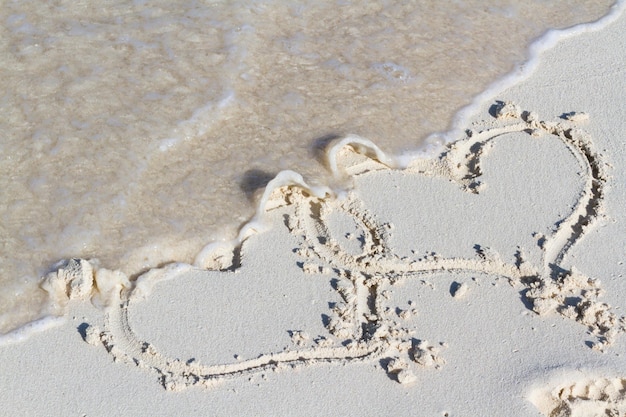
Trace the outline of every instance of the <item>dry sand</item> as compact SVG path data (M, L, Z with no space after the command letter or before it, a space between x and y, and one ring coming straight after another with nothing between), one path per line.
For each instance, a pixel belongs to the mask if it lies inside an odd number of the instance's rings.
M241 235L241 248L211 247L197 261L208 270L177 264L145 274L132 283L110 271L92 269L88 261L75 261L48 278L48 290L55 295L66 318L54 328L33 334L26 341L1 347L3 415L249 415L618 416L626 415L625 266L626 204L626 124L622 106L626 77L626 15L607 28L569 38L541 55L538 70L528 79L479 105L464 137L430 160L418 160L402 171L369 141L353 137L329 150L329 166L352 190L344 193L308 188L302 178L287 172L271 184L261 202L263 209Z

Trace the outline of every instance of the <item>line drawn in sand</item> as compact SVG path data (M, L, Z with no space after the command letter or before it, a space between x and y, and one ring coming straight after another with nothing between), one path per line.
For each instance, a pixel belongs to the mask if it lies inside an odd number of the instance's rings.
M596 152L590 138L575 125L584 116L578 113L568 114L553 122L542 121L534 113L520 110L516 105L499 102L494 115L500 125L480 131L468 131L465 138L449 145L438 157L413 161L407 169L417 175L439 176L455 182L465 192L480 194L481 156L493 140L510 133L522 132L535 137L546 135L557 138L565 145L576 160L583 175L584 184L578 200L566 217L555 226L553 233L540 239L542 262L534 266L518 253L514 262L506 262L493 250L477 246L475 256L470 258L449 258L433 255L417 258L399 257L390 249L389 238L393 225L381 223L365 209L355 194L349 192L341 198L326 198L324 189L312 189L295 173L279 174L277 183L269 185L261 201L259 213L234 244L227 248L214 246L201 257L203 266L220 270L231 270L239 265L240 247L268 210L287 207L293 214L285 221L289 231L300 240L300 267L306 272L314 274L332 271L334 286L342 301L330 307L325 325L328 333L317 338L314 346L304 347L308 334L291 330L295 347L235 363L210 365L170 358L160 353L156 346L137 337L129 323L128 309L144 295L146 283L158 281L162 276L186 272L191 266L178 264L147 272L132 283L127 279L111 280L110 270L106 276L74 261L74 272L69 275L58 272L47 279L49 286L61 285L70 291L75 278L80 285L79 270L94 278L98 289L105 292L109 304L103 330L89 325L84 332L85 341L95 345L103 345L115 360L156 372L164 389L177 390L192 386L210 387L225 379L242 377L271 370L294 368L316 363L379 362L392 378L401 383L416 381L415 367L439 367L445 364L441 351L446 345L431 345L427 341L414 338L412 332L396 322L397 317L411 315L413 311L390 311L382 306L390 289L399 282L443 272L447 274L472 273L501 277L515 287L524 289L530 307L537 314L556 313L585 325L595 339L593 349L604 350L626 329L626 320L612 312L610 306L600 301L599 282L563 264L570 250L603 215L607 176L601 155ZM348 136L328 149L328 164L335 177L354 176L372 170L397 169L398 164L369 141L355 136ZM346 250L335 239L326 221L328 214L340 212L351 218L360 228L358 251ZM358 164L340 168L339 156L347 154L367 156L365 168ZM466 289L460 286L451 292L460 297ZM105 286L105 277L118 284Z

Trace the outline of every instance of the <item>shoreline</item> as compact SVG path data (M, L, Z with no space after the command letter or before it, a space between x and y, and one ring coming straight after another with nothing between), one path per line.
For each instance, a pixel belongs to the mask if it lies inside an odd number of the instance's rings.
M514 8L494 7L487 13L467 2L462 5L470 14L428 7L442 23L446 17L463 16L453 37L442 44L441 48L456 38L473 39L472 35L494 34L504 55L489 47L478 59L470 45L483 43L477 39L449 56L464 59L465 71L420 51L431 31L407 31L410 36L391 53L388 29L397 23L396 38L421 21L421 9L394 4L384 9L395 16L378 18L369 5L341 8L352 20L349 32L366 30L365 35L347 38L317 26L325 6L294 9L276 3L276 10L266 8L267 15L229 14L229 7L213 9L224 16L209 28L198 19L208 9L185 2L180 8L165 7L165 21L148 6L143 13L124 13L131 21L121 27L131 31L114 42L127 59L84 78L72 71L55 73L54 62L75 46L93 64L115 64L120 54L99 57L89 39L105 47L109 13L90 17L103 18L104 26L85 27L68 12L74 35L46 38L38 45L32 40L68 17L58 7L42 20L39 8L28 7L7 19L18 50L26 56L11 68L52 66L42 88L53 95L33 99L29 93L38 90L35 78L26 99L8 99L16 110L30 103L49 112L22 112L32 120L25 124L31 130L41 123L47 126L33 132L33 140L3 143L8 157L2 167L13 180L7 186L8 203L4 207L6 251L10 255L0 267L1 283L6 290L0 297L0 303L15 314L7 320L0 316L1 332L35 318L38 308L45 305L44 294L38 290L40 278L69 258L98 258L104 268L121 270L132 279L150 268L177 261L191 262L208 240L233 239L237 229L254 214L252 193L264 186L280 170L288 168L299 172L310 183L332 181L318 160L310 154L330 136L356 132L386 150L398 149L404 143L412 150L426 133L447 128L454 111L492 80L523 59L531 37L538 36L546 26L562 27L576 20L593 19L605 13L610 1L575 4L571 9L561 5L553 17L545 20L537 10L556 10L553 5L524 4ZM147 67L140 54L159 47L176 49L192 61L178 60L174 67L157 65L157 70L168 69L191 83L177 83L174 95L189 87L192 94L181 94L193 108L172 109L163 95L152 92L135 106L154 111L134 113L132 104L120 119L112 94L120 84L137 93L136 83L110 83L128 63ZM228 29L249 18L263 27L265 21L284 23L283 17L292 15L311 23L311 31L304 30L304 41L296 31L284 44L279 33L267 32L275 56L282 57L286 46L293 65L307 64L288 80L254 83L254 73L275 74L256 67L256 59L245 59L247 48L263 52L267 44L249 30ZM194 32L212 48L227 47L225 74L227 80L208 92L195 83L193 68L214 68L182 44L137 28L170 21L174 27ZM246 123L256 102L250 95L261 92L260 102L272 103L283 111L265 113L255 122ZM68 101L89 99L92 105L67 108L59 117L52 117L59 108L50 99L62 100L67 93ZM337 76L347 94L320 96L318 92ZM161 88L167 77L142 77L148 88ZM463 25L467 16L475 16L474 26L491 29L476 31ZM442 84L433 100L420 98L438 83ZM51 42L54 57L39 55L47 41ZM71 93L85 84L95 87L74 98ZM15 87L31 84L14 71ZM165 123L164 127L145 130L149 120ZM422 65L422 61L447 69L443 73ZM255 142L267 140L260 159ZM362 48L364 40L373 40L379 48ZM360 13L369 15L375 25L362 23ZM447 94L453 91L465 91L458 100ZM74 69L89 72L81 59ZM317 77L315 83L307 84L304 74ZM276 119L282 134L271 133ZM223 42L208 33L223 33ZM136 140L117 142L118 135ZM532 25L518 25L527 16ZM27 138L29 130L12 135ZM314 54L298 53L300 46ZM141 141L153 137L166 142ZM43 159L40 165L27 155ZM66 88L54 89L60 80ZM142 5L128 6L141 12ZM119 159L122 149L128 158ZM241 76L248 82L235 83ZM94 177L103 184L91 184Z
M435 157L444 150L445 146L458 140L470 124L470 120L478 113L481 106L498 96L498 92L504 91L522 82L534 72L540 61L541 54L551 49L560 41L586 33L601 30L619 18L626 8L626 0L617 0L606 15L593 22L584 23L563 29L550 29L528 46L528 59L514 70L493 83L473 99L472 103L461 109L456 113L452 127L447 132L435 132L429 135L418 149L399 154L389 154L379 148L374 141L354 135L348 135L330 142L332 149L326 148L326 166L334 184L310 184L299 173L289 170L280 171L274 178L269 181L254 206L254 215L238 227L235 238L210 241L194 256L193 266L205 269L223 269L232 267L221 264L230 262L223 257L230 251L239 251L243 241L253 233L262 232L266 227L262 220L268 198L275 189L291 184L300 186L316 195L326 194L330 197L345 194L350 188L342 183L342 175L336 169L336 154L345 146L353 146L366 153L371 151L373 158L392 168L404 168L417 160ZM0 336L0 345L12 343L27 338L30 334L56 326L59 322L59 315L54 313L41 316ZM115 271L121 281L132 281L151 270L147 270L129 277L121 272ZM59 311L59 301L48 299L49 306L41 306L42 311ZM56 267L50 269L50 274L54 274L65 266L70 259L56 261ZM92 265L94 272L101 268L96 258ZM110 276L108 269L103 268L104 273ZM131 285L116 282L120 285ZM46 280L44 275L40 280Z
M208 272L178 263L142 274L135 283L113 271L95 271L95 281L105 313L89 304L94 286L92 269L81 261L49 279L49 284L68 313L64 323L21 342L0 347L0 362L7 364L9 411L18 415L24 404L47 412L101 414L115 412L199 414L211 410L217 414L286 414L302 408L318 414L398 414L419 408L429 415L547 415L558 407L573 414L584 403L593 412L625 410L626 358L619 354L624 345L624 318L618 314L626 310L622 238L626 225L623 184L626 180L626 147L620 139L626 128L619 105L619 87L626 79L621 53L626 45L626 18L622 12L602 29L565 37L553 49L539 51L531 74L497 94L499 100L520 106L499 106L501 119L492 117L492 104L482 100L463 129L475 132L465 141L453 142L436 158L418 158L404 171L384 168L398 160L384 155L372 142L350 138L375 158L364 157L339 144L328 159L337 172L345 170L356 186L336 199L322 199L331 189L310 187L297 173L279 174L264 193L255 216L229 246L210 248L197 260ZM206 378L206 361L238 370L234 379ZM604 168L583 165L588 144L577 131L586 131ZM500 132L492 145L470 139ZM562 138L582 145L583 152L563 145ZM305 352L323 352L311 366ZM259 218L268 217L272 227L262 233L254 233L266 225ZM251 373L247 362L261 363ZM248 338L238 337L233 329L244 331ZM186 388L205 383L211 389ZM596 45L612 45L608 53ZM574 238L560 236L574 229ZM163 387L180 392L164 394Z

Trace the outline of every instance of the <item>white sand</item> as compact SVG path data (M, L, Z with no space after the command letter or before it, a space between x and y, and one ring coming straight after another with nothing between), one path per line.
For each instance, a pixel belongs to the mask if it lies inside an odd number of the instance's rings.
M626 83L626 15L602 31L569 38L541 56L539 68L529 79L483 103L474 118L473 134L450 147L440 158L416 163L404 171L394 170L345 148L336 154L338 168L354 186L352 193L322 200L297 186L277 188L267 199L267 213L255 225L271 226L267 232L250 235L235 255L234 271L203 271L179 264L141 277L136 285L105 291L106 270L96 273L100 304L111 303L103 311L80 299L92 280L82 267L58 277L74 279L62 291L75 292L66 321L53 329L32 335L27 341L1 347L3 413L10 415L246 415L600 416L626 414L626 343L624 329L625 296L624 237L626 233L626 150L623 96ZM214 260L205 252L202 262L207 266L229 266L228 251L218 249ZM519 108L492 106L495 99L518 104Z

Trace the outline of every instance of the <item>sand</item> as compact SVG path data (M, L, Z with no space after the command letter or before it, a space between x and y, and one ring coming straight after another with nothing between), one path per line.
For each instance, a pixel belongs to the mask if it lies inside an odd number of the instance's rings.
M365 139L351 136L328 149L327 164L342 189L307 186L306 179L287 171L269 184L257 214L236 240L205 249L194 266L176 263L144 274L134 281L80 259L47 276L45 287L56 300L61 319L34 324L52 328L31 334L25 341L1 347L3 413L14 415L392 415L457 416L496 415L519 416L619 416L626 414L626 378L624 244L626 233L626 153L623 87L626 83L626 15L602 30L569 37L540 55L537 68L526 80L482 100L468 119L465 134L432 158L415 160L406 167Z

